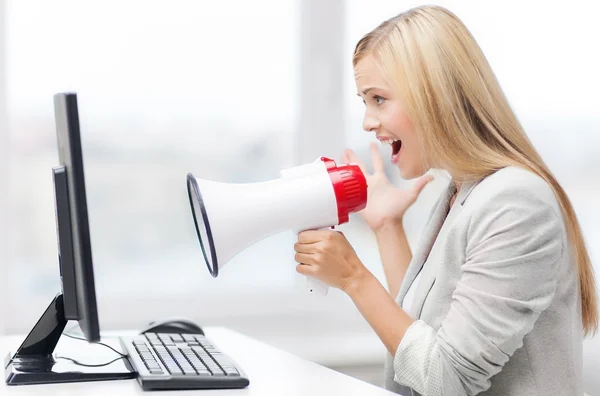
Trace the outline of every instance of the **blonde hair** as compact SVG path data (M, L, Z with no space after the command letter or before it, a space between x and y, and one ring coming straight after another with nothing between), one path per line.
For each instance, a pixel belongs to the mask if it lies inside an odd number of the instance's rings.
M583 330L586 335L596 333L598 326L597 298L593 269L577 217L568 197L529 140L506 99L482 51L466 27L454 14L442 7L425 6L412 9L384 22L361 39L356 46L353 58L353 66L368 55L373 56L382 75L393 84L405 101L406 111L416 129L429 166L446 169L458 182L478 180L506 166L512 165L528 169L541 177L552 187L562 210L578 271Z

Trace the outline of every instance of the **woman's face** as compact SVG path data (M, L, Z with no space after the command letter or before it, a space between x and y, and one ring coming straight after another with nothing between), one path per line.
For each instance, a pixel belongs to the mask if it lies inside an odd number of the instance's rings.
M354 71L358 94L363 100L366 106L363 124L363 129L368 132L374 132L378 140L384 144L391 146L392 150L390 161L397 166L403 179L412 179L423 175L428 170L427 166L423 163L420 145L417 140L417 136L412 124L404 110L403 105L398 96L386 82L379 73L375 61L370 55L358 61Z

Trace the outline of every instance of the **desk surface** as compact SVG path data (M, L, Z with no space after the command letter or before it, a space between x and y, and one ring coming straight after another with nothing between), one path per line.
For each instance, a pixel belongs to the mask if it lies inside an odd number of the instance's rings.
M289 395L395 395L393 393L277 349L238 333L221 327L207 327L205 331L208 338L212 340L216 346L238 363L250 380L249 388L235 390L220 390L176 391L177 395L182 394L215 395L223 396L228 395L250 396ZM71 396L76 395L97 396L118 395L120 396L150 394L154 396L176 394L172 392L143 392L136 380L124 380L80 383L14 386L2 385L0 395ZM105 358L110 356L111 351L104 347L62 337L56 352L64 356L70 356L71 351L79 357L87 350L94 354L103 353ZM9 351L13 353L23 340L23 336L0 337L0 351L3 359ZM120 350L118 339L104 336L102 341Z

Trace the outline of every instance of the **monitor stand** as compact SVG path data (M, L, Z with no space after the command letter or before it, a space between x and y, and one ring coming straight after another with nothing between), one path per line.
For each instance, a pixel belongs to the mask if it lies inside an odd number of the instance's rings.
M89 367L78 365L68 360L62 359L56 359L53 353L56 346L68 321L64 316L63 295L58 293L19 348L14 356L7 355L4 363L5 369L5 380L8 385L16 385L75 382L124 379L136 378L136 374L125 358L119 359L108 365L101 367Z
M56 199L55 203L56 207L58 235L59 239L59 268L62 287L61 293L57 294L16 352L14 356L9 353L4 362L6 384L12 385L75 382L105 380L126 379L135 378L136 374L125 358L116 360L110 364L99 367L88 367L77 364L66 359L60 359L53 353L69 319L79 319L77 308L75 286L75 268L72 262L69 205L66 175L63 167L53 168ZM93 361L94 364L109 362L113 358L119 357L111 353L109 358L102 362ZM85 341L78 341L86 346L91 345ZM81 357L81 363L88 364L85 359ZM72 357L67 353L60 356Z

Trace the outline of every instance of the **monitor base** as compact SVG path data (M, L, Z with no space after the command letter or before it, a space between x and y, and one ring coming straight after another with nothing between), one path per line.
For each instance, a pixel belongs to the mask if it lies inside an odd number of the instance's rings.
M62 294L58 294L50 304L19 348L14 356L8 355L4 361L6 385L15 385L74 382L125 379L135 378L136 374L131 367L126 359L118 359L104 366L90 367L79 365L66 359L57 358L53 353L67 322L64 313L63 298Z
M89 367L78 365L70 361L53 357L31 357L15 358L8 365L5 370L5 378L7 385L19 385L42 384L76 382L126 379L132 379L136 377L136 373L134 372L126 359L118 359L105 366L99 367ZM6 358L10 359L10 355Z

